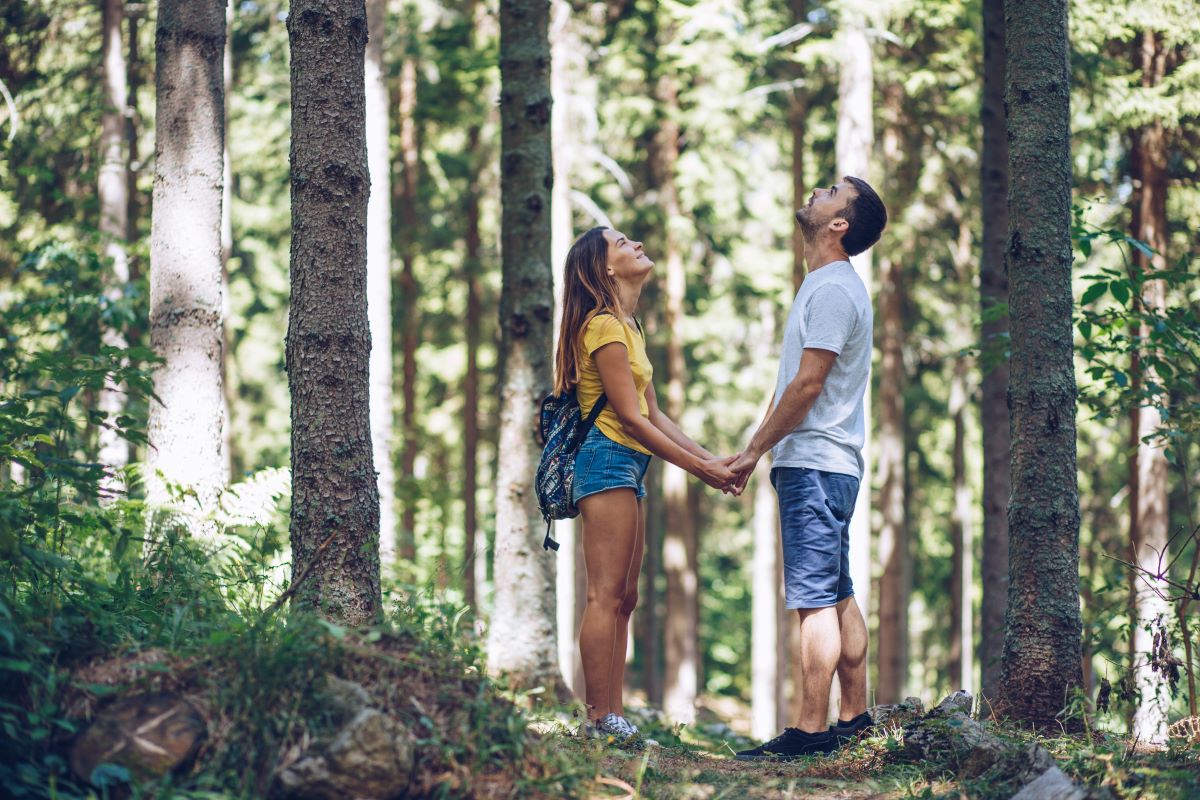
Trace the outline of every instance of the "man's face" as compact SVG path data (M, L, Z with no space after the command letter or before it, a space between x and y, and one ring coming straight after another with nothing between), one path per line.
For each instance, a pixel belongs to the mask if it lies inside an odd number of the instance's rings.
M813 191L807 204L796 211L796 219L806 239L813 239L835 219L843 219L841 215L846 206L858 195L853 185L847 182L840 182L827 188L818 188Z

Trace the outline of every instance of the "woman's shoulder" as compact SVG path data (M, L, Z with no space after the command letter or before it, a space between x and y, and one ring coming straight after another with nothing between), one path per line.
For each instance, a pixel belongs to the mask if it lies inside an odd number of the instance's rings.
M629 345L630 339L626 325L616 317L607 312L600 312L591 317L585 324L583 339L586 352L590 354L603 345L614 342L620 342Z

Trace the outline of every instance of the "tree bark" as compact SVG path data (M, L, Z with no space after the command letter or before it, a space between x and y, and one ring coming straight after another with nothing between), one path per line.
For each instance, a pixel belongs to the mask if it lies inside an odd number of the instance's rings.
M234 459L231 412L238 393L230 375L229 365L233 355L231 332L228 322L232 315L229 284L229 263L233 247L232 210L233 183L230 147L230 102L233 86L233 69L232 44L234 16L236 3L230 0L225 9L226 37L223 53L223 92L225 133L223 141L223 167L221 221L222 341L221 376L224 425L223 429L224 481L228 483L233 472Z
M838 181L846 174L870 180L869 164L874 140L873 113L873 54L862 18L850 18L845 22L840 37L840 53L836 159ZM870 515L873 466L872 427L872 393L869 383L864 398L864 417L865 437L862 452L864 470L850 528L850 570L857 603L868 618L871 605L871 538ZM870 294L873 288L872 256L870 250L850 260ZM881 660L883 652L881 640L879 649Z
M416 423L416 357L420 328L419 286L415 274L418 172L420 165L415 113L417 84L415 60L411 57L404 60L401 68L399 114L401 159L403 163L400 212L403 233L401 285L404 307L404 320L402 346L403 394L404 406L402 420L403 431L402 470L405 486L399 546L399 558L411 569L416 557L416 535L415 524L417 500L415 462L419 444Z
M366 152L364 67L367 21L364 1L294 0L287 20L291 49L292 120L291 169L292 234L291 251L291 300L286 355L292 403L292 480L291 537L296 604L344 624L360 625L372 622L380 614L379 501L370 432L369 356L371 345L367 308L366 220L370 182Z
M122 43L124 0L102 0L102 69L104 108L101 119L100 165L98 178L99 226L104 256L112 264L104 282L104 295L107 303L119 302L124 296L130 277L127 251L129 196L129 156L126 145L126 121L127 85L125 55ZM106 415L107 423L99 428L97 460L105 467L105 477L101 484L100 500L108 503L124 492L125 482L118 472L128 464L130 457L130 444L118 434L115 421L125 410L125 394L121 386L109 377L98 395L98 410ZM108 324L102 331L102 343L107 347L126 348L123 330Z
M1141 406L1133 410L1131 422L1131 542L1137 564L1157 575L1169 561L1168 468L1163 442L1143 439L1154 435L1161 424L1160 410L1153 406ZM1133 237L1148 244L1155 254L1150 258L1135 248L1132 268L1143 273L1166 269L1169 238L1167 228L1167 141L1163 123L1156 121L1133 131L1131 162L1134 187ZM1165 743L1170 696L1162 682L1148 664L1153 657L1153 625L1171 617L1171 606L1142 581L1132 576L1135 609L1132 648L1139 695L1130 734L1141 741L1156 744ZM1161 82L1165 74L1167 53L1160 33L1147 31L1135 37L1134 65L1141 73L1143 87L1151 87ZM1144 282L1140 300L1147 312L1165 315L1167 287L1162 279ZM1153 367L1142 367L1136 356L1130 378L1132 384L1157 383L1159 379ZM1138 339L1146 342L1151 332L1144 325Z
M1010 553L1009 594L1000 690L1000 710L1012 717L1041 726L1054 725L1072 690L1081 685L1081 627L1078 586L1079 507L1076 466L1076 390L1073 361L1071 271L1071 184L1067 0L1007 0L1005 6L1007 41L1007 96L1010 188L1007 196L1010 225L1006 261L1010 282L1011 341L1010 410L1013 491L1009 507Z
M809 191L804 177L804 154L808 104L808 90L797 86L793 88L788 107L788 119L792 142L791 174L792 178L793 210L801 208L806 204ZM805 276L804 251L804 237L799 225L792 225L793 289L798 292ZM808 0L789 0L792 25L799 25L806 21L808 10ZM801 65L795 64L792 76L798 80L804 75Z
M463 485L464 507L464 594L466 603L478 618L480 583L477 579L477 566L480 561L486 563L486 540L480 548L478 536L478 507L477 502L480 376L477 357L481 344L481 322L483 313L480 282L482 267L482 243L480 228L479 194L482 190L480 179L480 126L469 128L467 152L471 165L470 182L464 199L465 233L465 254L464 265L467 288L466 329L466 372L464 380L464 481Z
M551 352L553 312L553 291L550 258L550 200L553 178L550 132L551 106L548 29L549 2L508 0L500 5L501 124L502 284L500 307L500 430L498 462L495 573L506 578L496 583L489 643L489 671L507 674L515 687L547 686L550 696L570 697L557 666L555 599L555 558L538 548L543 524L531 487L540 452L537 436L539 402L552 386Z
M770 482L770 457L760 461L756 470L753 497L753 554L751 568L752 614L751 692L752 702L751 734L755 739L765 740L772 738L783 725L784 710L781 706L781 687L783 674L780 655L786 638L782 633L782 624L786 618L780 609L783 604L781 589L783 575L780 554L781 539L777 498ZM760 310L762 329L758 335L759 349L755 360L761 363L770 360L776 336L774 303L764 302Z
M393 375L391 299L391 253L390 122L386 59L384 53L387 23L386 0L366 0L368 37L365 52L365 104L367 161L371 185L367 214L367 269L368 317L372 346L370 357L370 414L373 460L378 476L380 511L380 560L385 569L393 568L396 554L395 474L392 462L393 421Z
M984 72L983 76L981 180L982 244L980 275L980 301L982 317L981 410L983 449L983 540L981 569L982 587L980 657L981 667L981 696L987 701L997 696L1004 637L1004 624L1008 590L1008 529L1007 508L1010 492L1010 437L1007 402L1009 375L1007 337L1009 328L1008 281L1004 258L1008 226L1008 150L1004 103L1006 56L1003 0L983 0Z
M947 670L951 689L973 692L974 658L973 613L972 592L974 568L974 541L971 517L972 495L967 479L965 449L968 394L966 364L962 355L955 358L951 387L949 407L954 427L954 439L952 456L954 503L951 519L952 559L950 644Z
M905 414L903 348L904 322L903 317L904 295L901 265L898 259L883 258L879 272L883 282L880 293L882 347L881 386L886 387L880 398L879 437L877 450L882 518L878 546L882 571L880 577L877 649L879 666L876 696L880 703L898 703L903 699L907 680L909 657L908 605L911 585L911 565L905 507L906 467L904 418Z
M159 5L156 39L156 151L151 243L150 322L152 348L163 361L154 371L154 389L161 402L151 402L148 426L147 500L152 506L169 504L173 485L189 490L182 504L193 517L187 524L194 535L210 537L213 525L198 521L199 515L214 509L224 481L223 312L221 256L221 220L224 144L223 54L226 32L224 5L214 0L187 2L168 0Z

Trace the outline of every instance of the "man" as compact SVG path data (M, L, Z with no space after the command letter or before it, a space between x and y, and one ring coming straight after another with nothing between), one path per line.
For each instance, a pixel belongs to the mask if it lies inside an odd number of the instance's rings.
M784 759L831 752L872 725L866 704L867 633L864 618L854 598L848 556L850 519L863 476L864 400L871 365L873 314L869 293L848 260L876 243L887 221L886 209L876 192L863 179L847 176L833 187L815 190L807 204L795 213L805 241L805 260L810 270L792 305L786 325L773 406L744 451L728 461L737 477L732 490L740 494L761 455L772 451L771 479L779 497L786 605L800 614L800 646L803 676L801 715L797 725L764 745L736 754L739 760ZM841 685L841 713L837 724L827 727L829 691L835 670Z

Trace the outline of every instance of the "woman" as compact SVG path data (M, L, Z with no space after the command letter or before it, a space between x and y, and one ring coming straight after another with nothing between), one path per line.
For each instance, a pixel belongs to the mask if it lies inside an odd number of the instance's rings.
M624 717L622 693L629 621L638 599L638 579L644 551L645 519L640 500L645 496L644 476L652 454L685 469L715 488L727 488L735 477L724 463L684 434L658 407L641 327L634 316L642 289L654 266L639 243L614 230L600 227L586 232L573 245L566 257L561 328L556 359L556 395L575 387L582 414L586 416L603 393L607 402L576 455L573 500L581 511L588 595L579 640L586 689L585 699L588 709L587 733L624 740L638 732Z

